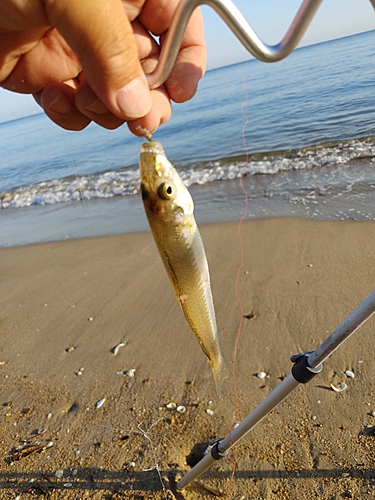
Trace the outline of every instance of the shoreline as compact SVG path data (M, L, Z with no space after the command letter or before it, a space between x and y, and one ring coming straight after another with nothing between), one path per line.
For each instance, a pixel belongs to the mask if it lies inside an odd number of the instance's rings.
M176 301L150 233L135 233L115 236L79 239L0 249L2 327L1 331L0 372L3 381L0 397L3 460L0 469L0 487L9 494L27 496L26 491L48 490L51 499L95 498L163 498L173 490L173 482L187 469L194 446L227 434L236 418L232 379L225 382L221 399L217 399L209 366ZM245 263L240 275L239 290L245 314L254 313L253 319L244 319L237 358L236 375L240 408L243 418L290 372L290 355L318 346L374 289L375 222L317 221L295 218L269 218L242 223ZM322 374L305 386L299 388L237 446L237 470L233 485L235 497L273 499L276 491L280 499L337 498L350 490L356 499L374 496L373 437L375 403L372 396L375 365L372 353L374 322L372 318L326 361ZM209 262L221 349L230 368L240 315L233 287L240 260L237 223L220 223L200 227ZM232 454L210 470L202 480L227 494L234 461ZM213 497L197 483L183 492L174 492L176 500L207 499ZM49 448L17 459L17 447L24 447L26 442L54 443ZM347 390L337 395L329 386L347 382ZM186 407L182 414L167 406L170 402ZM266 371L268 377L261 381L253 374ZM112 349L122 341L124 345L115 356ZM355 379L346 379L345 370L354 371ZM134 378L124 374L128 369L135 369Z
M77 202L43 206L39 205L24 208L0 210L0 248L88 237L94 238L103 236L116 235L140 232L149 230L142 203L139 195L133 195ZM293 189L273 192L268 185L268 176L259 175L246 177L242 180L248 195L248 207L246 220L253 220L276 217L301 217L313 220L350 220L367 221L375 220L375 190L370 189L365 193L330 197L315 193L312 187L301 186L298 192ZM233 180L217 181L201 185L193 185L188 188L195 202L195 217L198 225L234 222L238 223L243 215L245 207L245 196L238 178ZM288 185L292 178L300 173L296 172L286 172L285 185Z

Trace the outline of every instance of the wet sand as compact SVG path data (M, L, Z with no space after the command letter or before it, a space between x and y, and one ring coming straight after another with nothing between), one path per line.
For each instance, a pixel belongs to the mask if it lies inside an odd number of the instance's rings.
M210 440L227 435L237 418L232 378L226 381L221 399L217 399L210 369L176 302L150 233L136 233L0 249L0 377L1 383L0 406L2 454L0 465L0 498L6 498L91 499L202 499L215 498L205 486L216 488L225 498L294 499L370 498L375 496L374 442L375 418L373 337L374 319L370 320L326 361L323 372L306 386L301 386L236 446L236 474L231 482L234 454L216 464L196 483L180 493L173 484L187 470ZM251 220L242 225L245 263L238 280L245 318L239 343L236 370L239 406L243 418L291 371L290 355L318 346L375 288L375 223L347 221L323 222L295 218ZM230 367L241 314L235 292L235 280L240 260L238 226L235 222L200 227L209 262L221 347ZM329 384L347 383L347 391L335 394ZM181 414L168 403L186 407ZM268 376L261 380L254 375L263 370ZM345 370L353 371L355 379L347 379ZM98 409L95 404L106 398Z

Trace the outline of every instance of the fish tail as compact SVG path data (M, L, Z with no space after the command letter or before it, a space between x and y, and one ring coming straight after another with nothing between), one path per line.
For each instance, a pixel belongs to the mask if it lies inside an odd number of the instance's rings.
M221 356L220 355L219 361L217 364L216 362L214 366L211 366L215 384L217 394L220 399L220 397L223 383L225 379L229 378L229 372L223 357Z

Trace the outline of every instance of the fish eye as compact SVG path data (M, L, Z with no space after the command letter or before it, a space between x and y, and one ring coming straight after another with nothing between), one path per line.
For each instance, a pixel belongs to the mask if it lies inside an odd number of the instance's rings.
M173 189L171 185L167 183L163 183L159 186L158 191L158 193L159 197L165 200L170 200L172 196L173 192Z

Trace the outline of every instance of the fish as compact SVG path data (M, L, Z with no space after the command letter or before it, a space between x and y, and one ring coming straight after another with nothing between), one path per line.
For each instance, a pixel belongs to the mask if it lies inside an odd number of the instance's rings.
M142 144L139 160L141 183L141 194L146 214L153 237L177 299L189 324L209 362L213 375L217 394L220 396L223 382L229 375L228 370L220 349L216 320L211 288L208 264L201 236L194 217L194 205L192 197L175 169L168 159L160 142L154 140Z

